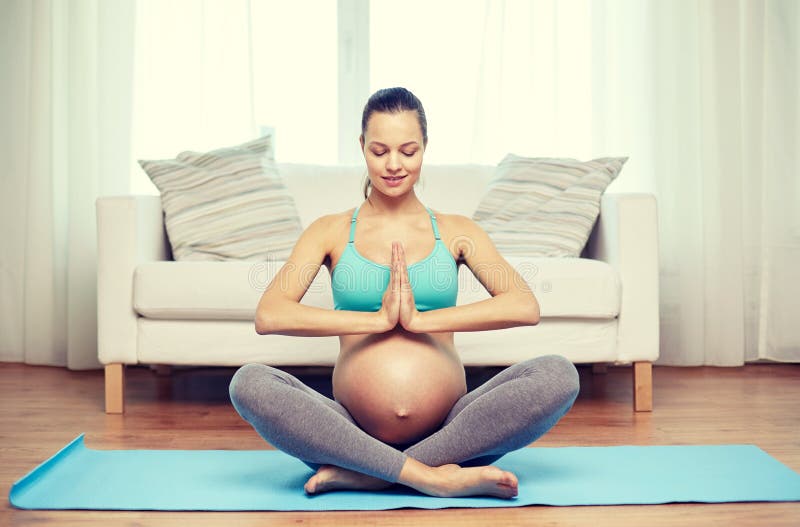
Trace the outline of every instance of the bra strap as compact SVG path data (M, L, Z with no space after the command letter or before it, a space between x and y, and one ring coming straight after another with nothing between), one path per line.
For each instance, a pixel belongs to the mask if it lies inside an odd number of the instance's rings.
M360 208L360 204L354 211L353 216L352 214L351 224L348 243L353 243L354 239L355 230L356 224L356 219L358 212Z
M433 230L435 237L436 240L441 240L435 215L433 213L430 209L431 208L426 207L427 211L428 211L431 218L431 221Z

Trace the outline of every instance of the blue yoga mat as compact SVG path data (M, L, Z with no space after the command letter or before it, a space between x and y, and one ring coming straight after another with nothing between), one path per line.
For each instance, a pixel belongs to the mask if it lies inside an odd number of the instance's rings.
M511 500L487 497L465 498L433 498L401 486L378 492L339 491L313 496L305 495L302 485L313 472L303 463L276 450L249 451L221 450L201 451L165 450L93 450L85 447L82 434L12 486L9 499L14 506L27 509L166 510L265 510L286 511L309 510L381 510L403 508L435 509L453 507L505 507L543 504L561 505L652 504L680 502L800 501L800 475L753 445L693 446L643 446L527 448L507 454L495 465L518 474L519 496Z

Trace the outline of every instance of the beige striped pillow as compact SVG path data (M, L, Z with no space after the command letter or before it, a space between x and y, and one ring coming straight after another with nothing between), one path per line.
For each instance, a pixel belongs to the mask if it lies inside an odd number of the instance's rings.
M295 204L280 175L274 160L271 136L266 136L241 145L200 153L188 151L180 153L175 160L139 160L140 164L160 191L167 232L175 260L215 261L232 260L258 261L287 259L302 230Z
M599 214L600 198L605 189L618 175L627 158L603 158L585 162L572 159L538 158L527 158L509 154L499 164L472 218L485 229L502 255L578 257L587 241L592 228Z

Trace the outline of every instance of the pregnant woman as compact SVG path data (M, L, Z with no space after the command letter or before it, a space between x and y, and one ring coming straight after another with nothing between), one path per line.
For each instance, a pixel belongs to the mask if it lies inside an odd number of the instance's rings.
M382 489L397 482L433 496L487 495L510 498L517 494L517 476L489 464L509 452L527 446L551 428L570 409L578 393L578 375L571 362L557 355L542 356L509 367L478 388L467 393L464 368L454 345L453 332L490 330L539 323L539 304L525 282L497 251L487 234L468 217L435 212L422 204L415 193L427 140L427 122L420 99L401 87L375 92L364 107L360 143L368 170L365 201L352 210L320 217L303 232L288 260L263 293L255 319L257 333L305 336L340 336L340 352L333 373L333 401L284 372L261 364L245 364L234 376L229 389L234 407L268 443L310 465L316 472L304 485L309 494L341 489ZM322 265L330 270L335 310L327 310L299 303ZM456 307L458 266L466 265L491 295L490 299Z

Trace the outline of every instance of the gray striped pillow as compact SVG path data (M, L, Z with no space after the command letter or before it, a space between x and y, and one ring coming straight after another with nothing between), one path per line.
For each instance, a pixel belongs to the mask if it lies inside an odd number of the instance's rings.
M139 163L160 191L167 232L175 260L215 261L232 260L258 261L287 259L302 230L295 204L280 175L274 160L271 136L265 136L242 145L214 150L208 153L182 152L174 160L140 160Z
M499 164L472 218L485 229L502 255L579 257L599 213L600 198L607 186L616 178L627 158L603 158L585 162L572 159L538 158L526 158L509 154Z

